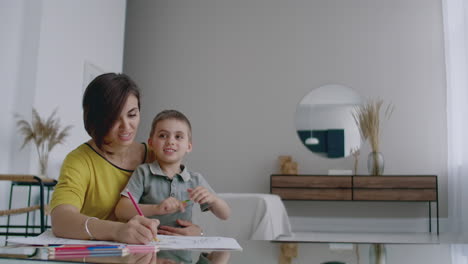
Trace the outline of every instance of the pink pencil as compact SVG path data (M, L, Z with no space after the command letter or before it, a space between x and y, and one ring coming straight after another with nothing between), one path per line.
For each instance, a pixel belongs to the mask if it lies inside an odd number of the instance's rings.
M126 245L126 249L128 249L130 253L143 253L152 252L156 252L159 250L158 246L150 245Z
M140 216L144 216L142 211L138 205L136 201L131 193L127 188L126 190L128 195L135 208ZM156 236L154 239L155 241L159 241L159 240Z
M127 188L126 190L128 195L135 208L140 216L144 216L142 211L138 205L130 191Z

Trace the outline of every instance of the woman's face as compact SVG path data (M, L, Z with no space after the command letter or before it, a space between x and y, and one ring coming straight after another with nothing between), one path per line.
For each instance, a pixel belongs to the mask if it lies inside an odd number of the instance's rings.
M104 141L110 145L115 146L128 146L132 144L136 135L140 120L140 114L138 106L138 100L136 96L131 94L129 95L121 112L120 115L106 136Z

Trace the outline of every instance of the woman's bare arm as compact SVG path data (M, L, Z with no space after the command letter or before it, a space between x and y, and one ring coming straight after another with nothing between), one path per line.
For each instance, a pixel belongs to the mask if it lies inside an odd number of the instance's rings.
M158 220L152 220L140 216L136 216L126 223L115 222L106 220L92 219L88 221L88 229L92 236L97 240L105 240L122 242L127 243L146 244L153 240L153 239L157 233ZM51 214L52 222L52 231L57 237L61 237L75 239L80 239L85 240L90 238L85 229L85 221L90 217L81 214L77 208L71 205L63 204L53 209Z

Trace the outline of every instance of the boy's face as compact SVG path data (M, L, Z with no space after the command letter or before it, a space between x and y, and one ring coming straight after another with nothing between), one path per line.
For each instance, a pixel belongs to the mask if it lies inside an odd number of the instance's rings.
M148 144L154 152L156 156L156 158L160 165L180 165L185 154L192 150L192 144L189 138L189 130L188 126L185 122L174 119L165 119L157 123L154 133L148 140Z

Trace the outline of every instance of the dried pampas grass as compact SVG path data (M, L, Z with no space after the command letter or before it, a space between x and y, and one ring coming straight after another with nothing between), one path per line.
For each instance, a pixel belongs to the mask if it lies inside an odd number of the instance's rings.
M356 106L352 114L357 126L358 126L363 141L369 139L370 146L373 152L379 152L380 140L380 129L381 121L380 112L384 102L382 99L372 99L362 105ZM393 112L394 108L392 104L388 104L385 111L384 116L388 120Z
M72 126L67 126L61 130L60 119L56 115L57 110L54 110L50 116L45 120L40 117L37 111L33 107L32 112L32 119L31 123L25 120L19 115L14 115L18 120L16 124L20 133L24 136L24 140L21 149L32 140L35 144L39 159L40 167L40 173L45 176L50 151L58 144L63 144L66 137L67 137Z

